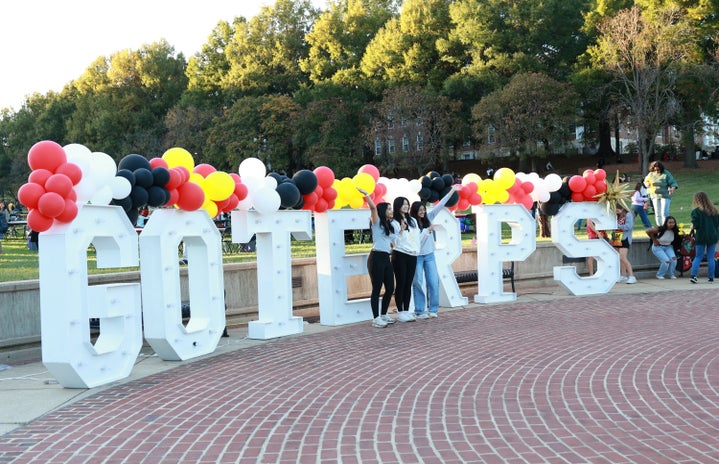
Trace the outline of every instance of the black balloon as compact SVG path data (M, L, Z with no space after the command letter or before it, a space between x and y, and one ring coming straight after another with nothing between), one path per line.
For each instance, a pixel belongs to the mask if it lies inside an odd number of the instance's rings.
M169 192L165 188L158 186L152 186L147 190L148 196L147 204L153 207L157 207L165 204L169 196Z
M132 199L128 196L122 199L113 199L111 203L113 205L117 205L122 207L125 212L129 211L132 207Z
M440 177L440 174L436 171L431 171L426 174L426 175L432 179L437 178L435 177Z
M446 187L447 187L451 186L454 182L454 177L450 174L444 174L442 177Z
M139 216L139 211L136 209L130 209L127 213L128 218L131 223L135 226L137 225L137 221Z
M421 186L424 188L431 188L432 183L432 179L428 176L425 175L420 178Z
M131 191L130 197L132 200L133 208L139 208L144 206L148 204L149 195L147 189L140 186L134 186Z
M439 192L436 190L432 189L431 192L430 196L428 200L429 202L433 203L439 200L440 198Z
M422 201L428 201L431 195L431 189L428 187L422 187L418 193L419 196Z
M276 190L280 197L281 202L280 203L281 207L286 208L291 208L295 206L302 198L299 188L295 184L291 182L284 182L277 186Z
M561 205L557 203L541 203L540 205L540 209L544 214L548 216L552 216L557 214Z
M145 169L150 170L151 166L148 160L144 157L138 154L131 154L122 158L118 164L118 169L126 169L130 171L134 171L138 169Z
M460 197L459 192L455 191L447 202L446 205L447 207L451 207L456 205L459 201Z
M287 179L289 179L287 177L280 174L276 172L270 172L268 175L268 176L273 178L276 180L277 184L279 184L283 182Z
M313 192L316 188L318 184L317 178L313 171L307 170L299 170L293 177L295 184L299 190L302 195L306 195Z
M437 192L441 192L445 187L445 183L443 179L439 176L438 176L434 178L433 179L431 188Z
M153 185L164 187L166 186L170 179L170 174L169 170L163 167L158 166L152 169Z
M149 169L141 168L133 171L136 180L135 185L142 187L147 189L152 186L154 181L152 172Z

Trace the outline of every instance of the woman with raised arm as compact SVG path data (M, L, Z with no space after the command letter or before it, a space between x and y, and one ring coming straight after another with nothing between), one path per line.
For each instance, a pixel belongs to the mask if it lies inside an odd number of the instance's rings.
M420 251L417 259L416 270L412 286L414 299L414 314L417 319L437 318L438 314L439 302L439 278L434 251L435 247L434 232L437 228L432 222L437 215L455 193L462 187L458 184L454 184L446 195L428 212L426 208L425 202L419 201L413 202L410 208L410 214L419 226L420 232Z
M370 228L372 236L373 245L368 257L367 265L372 287L370 301L373 317L372 327L383 328L395 322L387 313L395 287L394 282L394 272L390 257L392 252L393 244L396 239L396 234L391 222L393 216L392 206L385 202L375 205L366 190L358 189L364 196L370 210ZM381 311L379 303L380 295L384 285L385 290L382 300Z

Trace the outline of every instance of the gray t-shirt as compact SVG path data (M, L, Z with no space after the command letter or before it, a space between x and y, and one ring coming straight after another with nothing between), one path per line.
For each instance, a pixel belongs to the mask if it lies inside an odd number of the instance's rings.
M384 229L381 225L381 221L376 222L371 224L371 229L373 244L372 250L391 253L392 249L392 245L396 239L396 234L390 223L391 235L386 234Z

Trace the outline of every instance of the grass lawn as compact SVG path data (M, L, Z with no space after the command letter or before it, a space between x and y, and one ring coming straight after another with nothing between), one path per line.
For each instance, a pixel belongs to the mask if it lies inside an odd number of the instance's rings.
M699 169L686 169L666 163L668 168L676 178L679 185L671 204L671 214L676 217L679 224L687 232L690 227L690 213L692 209L692 196L697 191L705 191L715 203L719 203L719 160L702 161ZM28 250L25 240L19 237L7 237L2 241L4 254L0 254L0 282L38 279L38 253ZM292 241L292 258L311 257L315 255L315 245L313 241ZM247 262L256 262L256 253L243 252L241 253L224 253L223 258L224 263ZM133 270L126 268L115 270L97 269L94 251L91 247L88 253L88 273L93 274ZM346 247L348 253L363 253L369 251L370 244L351 244ZM635 222L634 237L645 237L643 225L638 220ZM627 173L632 177L631 187L642 177L637 172L633 174L630 169ZM472 234L463 234L462 241L465 246L470 246ZM503 236L508 237L508 228L505 227ZM581 236L585 234L582 228L576 235ZM612 179L611 170L607 169ZM550 240L538 238L539 241Z

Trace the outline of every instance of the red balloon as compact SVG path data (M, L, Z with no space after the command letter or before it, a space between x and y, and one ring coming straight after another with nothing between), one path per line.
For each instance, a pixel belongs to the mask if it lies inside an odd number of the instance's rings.
M57 193L53 192L47 192L41 196L38 201L38 208L37 208L42 215L50 218L54 218L62 214L65 208L65 199Z
M605 180L606 178L606 172L605 170L600 168L601 169L596 169L594 172L595 178L599 181Z
M314 206L314 211L315 211L319 213L325 212L329 207L328 203L325 199L321 198L319 199L318 199Z
M169 199L166 203L165 205L170 206L175 205L179 199L179 193L177 188L170 190L169 191Z
M204 204L205 196L201 186L191 182L187 182L178 188L179 198L176 204L181 209L187 211L194 211L200 208Z
M46 169L53 172L61 165L67 161L66 153L62 147L55 142L46 140L35 143L30 149L28 153L28 164L32 170L39 169Z
M54 222L53 218L51 218L44 216L36 209L32 209L28 211L27 220L27 224L30 229L37 232L43 232L47 230L52 226Z
M521 186L525 193L529 194L529 193L533 192L534 188L534 184L530 182L523 182Z
M593 185L596 181L596 177L593 170L584 170L582 177L586 180L587 184Z
M204 177L206 177L213 172L217 171L214 167L208 164L204 163L195 166L193 170L194 173L198 173Z
M306 209L309 209L316 204L319 198L320 198L315 192L311 192L311 193L304 195L303 194L304 206L309 207Z
M571 195L571 200L574 202L583 202L584 200L584 195L581 193L583 192L572 192Z
M607 185L606 181L600 181L596 183L595 183L594 187L596 188L596 192L597 194L604 193L607 189Z
M169 169L170 179L164 187L169 190L173 190L179 187L183 182L183 176L181 172L175 169Z
M23 185L19 188L18 193L18 201L29 209L33 209L37 208L37 204L40 197L45 193L45 189L40 185L36 183L31 182Z
M335 179L334 172L329 167L325 166L320 166L313 171L316 176L318 181L318 185L324 188L328 188L331 187Z
M227 203L226 207L221 211L223 212L228 212L234 210L238 206L240 201L238 197L234 194L233 194L226 200L225 200Z
M587 185L583 192L582 192L586 201L596 201L597 199L593 197L597 194L597 191L594 185Z
M329 187L331 188L326 188L323 192L323 198L328 202L332 202L337 199L338 193L336 189Z
M48 178L54 174L50 171L45 169L38 169L33 171L32 171L28 177L28 181L39 184L39 185L44 186Z
M582 176L574 175L569 179L568 184L569 187L572 192L576 192L580 193L586 188L587 182Z
M481 204L482 200L481 196L475 191L475 192L471 194L468 198L469 203L472 205L477 205Z
M180 174L182 178L181 184L182 183L184 183L188 181L190 177L190 173L188 169L186 167L182 166L178 166L171 169L173 170L177 170Z
M241 183L236 183L235 186L234 194L238 197L238 200L244 200L247 196L249 192L248 188L245 184Z
M460 198L457 204L457 209L460 210L465 210L469 208L470 206L470 204L468 200Z
M75 201L69 199L65 199L65 207L63 212L55 218L58 222L65 223L70 222L76 218L78 213L78 207Z
M61 164L55 171L56 174L63 174L67 176L71 181L73 185L77 185L81 181L82 177L82 172L79 166L73 163L68 163Z
M69 192L73 190L73 182L67 175L63 174L54 174L49 177L45 183L45 190L48 192L54 192L58 194L64 198L66 198Z
M366 173L371 175L375 181L375 182L379 179L380 175L378 168L371 164L365 164L358 169L358 173Z
M150 165L152 169L153 169L157 167L162 167L169 170L169 166L166 160L162 158L156 157L149 160Z

